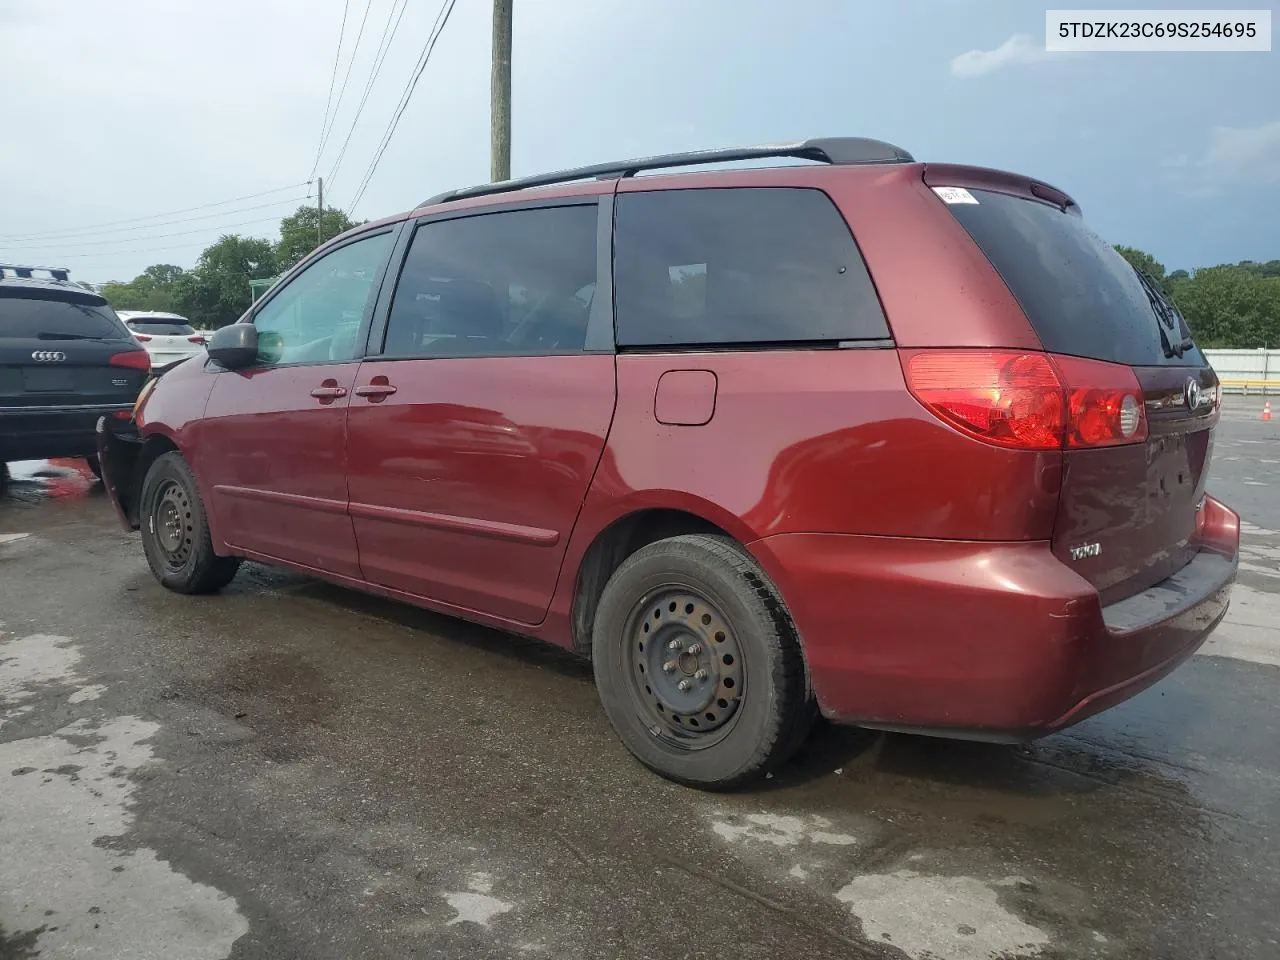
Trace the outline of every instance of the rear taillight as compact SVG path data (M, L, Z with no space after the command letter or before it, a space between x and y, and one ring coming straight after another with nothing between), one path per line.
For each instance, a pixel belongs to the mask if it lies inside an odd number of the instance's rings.
M149 371L151 367L149 354L144 350L136 350L114 354L109 360L110 366Z
M148 342L153 338L149 335L135 333L133 335L136 340L142 343Z
M902 352L908 386L914 396L938 417L968 434L989 443L1011 448L1040 450L1103 446L1138 442L1146 438L1145 416L1137 376L1126 366L1040 353L994 350L924 350Z
M1073 448L1107 446L1132 443L1146 439L1147 431L1140 386L1132 369L1123 365L1073 357L1056 356L1052 359L1063 380L1068 403L1068 423L1066 445Z
M203 345L207 342L204 337L199 335L192 335L187 338L189 342L197 344Z

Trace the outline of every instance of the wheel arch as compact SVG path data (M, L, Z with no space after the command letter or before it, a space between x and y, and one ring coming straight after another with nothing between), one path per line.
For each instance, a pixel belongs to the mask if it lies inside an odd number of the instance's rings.
M701 533L728 537L741 545L745 541L725 526L712 519L704 512L685 507L648 505L636 507L610 521L593 537L576 568L570 620L573 651L583 655L590 656L592 627L600 598L610 577L627 558L643 547L656 541L686 534Z
M139 507L142 484L150 467L159 457L168 452L179 450L178 444L167 434L156 432L144 437L138 451L137 456L129 473L127 484L121 493L122 507L129 522L135 526L140 525Z

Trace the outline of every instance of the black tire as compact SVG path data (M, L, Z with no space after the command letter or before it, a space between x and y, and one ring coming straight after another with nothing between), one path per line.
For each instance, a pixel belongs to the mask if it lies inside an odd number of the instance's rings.
M596 684L605 710L618 736L639 761L666 779L706 790L727 790L759 778L781 766L805 740L816 713L799 638L780 595L754 560L729 538L699 534L674 537L647 545L626 559L605 585L593 625L592 654Z
M139 504L139 518L145 555L155 577L166 588L182 594L206 594L216 592L231 581L240 566L239 558L219 556L214 552L205 511L194 476L184 458L177 451L170 451L157 458L150 466L143 481Z
M95 454L86 458L87 465L96 479L102 481L102 474L101 465L99 459Z

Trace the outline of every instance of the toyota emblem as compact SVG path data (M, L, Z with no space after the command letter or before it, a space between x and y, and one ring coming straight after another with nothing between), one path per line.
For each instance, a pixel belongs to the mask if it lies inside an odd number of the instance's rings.
M1197 379L1189 379L1185 386L1184 392L1186 404L1189 410L1194 411L1200 407L1201 403L1201 389Z
M67 359L65 353L57 351L34 351L31 355L32 359L38 362L56 363L65 361Z

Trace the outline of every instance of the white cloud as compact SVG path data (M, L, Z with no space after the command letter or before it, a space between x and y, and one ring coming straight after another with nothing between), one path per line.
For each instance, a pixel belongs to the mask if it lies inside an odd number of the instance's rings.
M1043 46L1029 35L1016 33L994 50L970 50L955 57L950 64L952 75L962 78L971 78L987 74L1011 65L1035 63L1048 59L1050 55Z
M1280 119L1253 127L1215 127L1210 132L1209 145L1201 164L1210 179L1219 183L1245 181L1263 183L1280 183Z
M1158 162L1161 169L1157 180L1192 200L1217 197L1237 186L1280 183L1280 120L1251 127L1214 127L1209 132L1208 143L1202 155L1195 159L1186 154L1164 157Z

